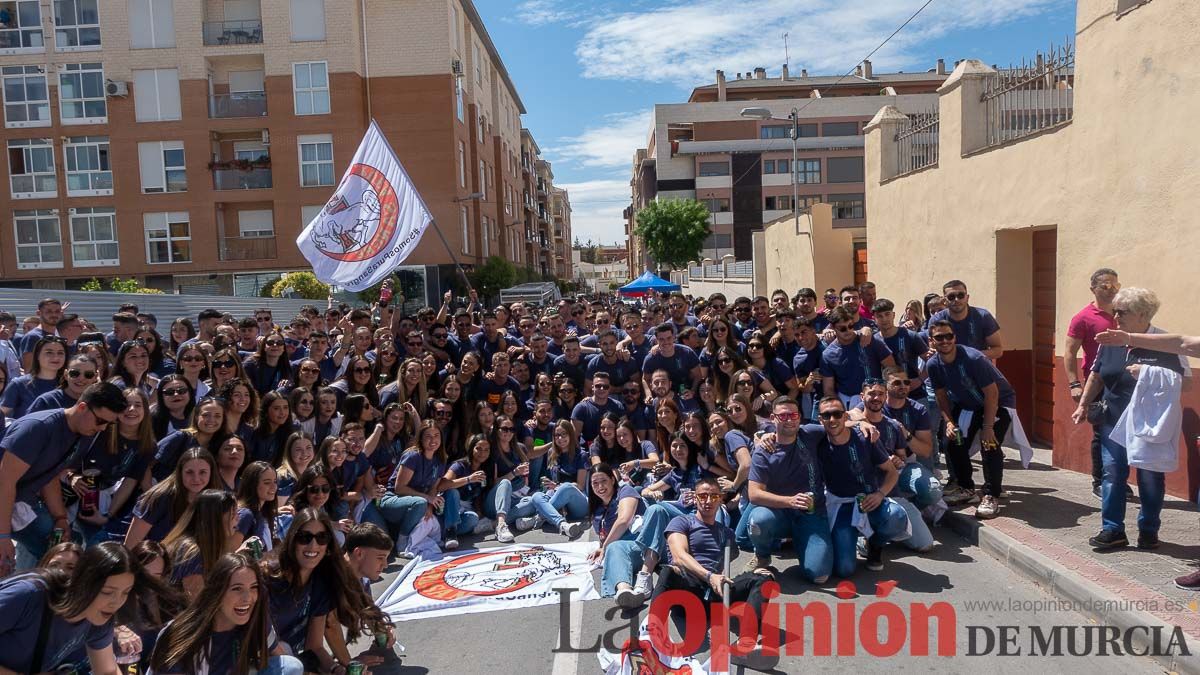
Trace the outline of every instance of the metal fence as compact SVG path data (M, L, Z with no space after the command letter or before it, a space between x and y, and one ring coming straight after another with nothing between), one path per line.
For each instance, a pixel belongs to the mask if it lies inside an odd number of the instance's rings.
M1033 62L1025 62L997 72L985 85L981 100L986 110L987 146L994 146L1045 130L1069 123L1073 117L1073 82L1075 58L1074 44L1068 43L1061 47L1052 47L1045 53L1039 53Z
M897 159L895 176L901 176L927 167L936 166L939 160L939 110L934 108L927 111L909 115L909 121L895 136Z
M721 278L725 277L748 278L753 277L753 261L738 261L729 264L719 263L688 267L686 271L685 284L687 278Z

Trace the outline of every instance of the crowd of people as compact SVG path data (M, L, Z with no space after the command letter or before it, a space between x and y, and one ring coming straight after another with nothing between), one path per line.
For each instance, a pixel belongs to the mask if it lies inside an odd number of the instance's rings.
M49 297L26 319L0 313L0 672L118 672L134 664L145 672L343 672L353 661L346 644L369 634L385 652L395 632L369 593L390 559L454 551L466 537L512 543L516 532L542 529L572 541L593 530L603 596L632 609L665 589L725 593L761 609L763 583L780 573L772 558L790 547L803 578L817 584L854 575L859 564L880 570L889 544L924 553L935 544L930 529L948 508L971 505L979 519L996 517L1004 497L1002 444L1016 421L1014 390L995 365L1004 348L998 323L989 311L972 305L965 282L951 279L939 292L901 304L877 297L874 284L737 299L653 294L632 304L613 299L567 298L550 307L482 306L474 292L457 309L449 292L440 307L405 313L384 302L357 308L332 302L277 321L268 308L239 319L212 308L163 326L133 305L120 306L107 333ZM1133 394L1120 347L1102 348L1079 388L1080 409L1098 428L1105 507L1101 546L1123 540L1125 452L1106 438ZM1115 273L1094 283L1122 331L1146 333L1158 302L1148 290L1119 288ZM1154 545L1163 479L1138 471L1142 505L1139 545ZM731 547L747 553L742 574L731 574L723 558ZM1085 353L1110 336L1097 329L1080 341ZM977 487L971 452L981 449L982 483ZM1101 419L1086 412L1098 397L1108 402ZM1163 358L1137 363L1173 367Z

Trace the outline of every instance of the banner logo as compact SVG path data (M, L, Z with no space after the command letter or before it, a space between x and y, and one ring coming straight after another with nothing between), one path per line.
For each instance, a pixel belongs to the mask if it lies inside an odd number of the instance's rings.
M449 601L471 596L480 597L496 596L521 590L545 577L571 574L571 565L557 554L538 547L514 551L484 552L456 557L423 572L413 581L413 587L420 595L434 600Z
M311 240L319 252L332 259L344 262L359 262L373 258L389 244L396 231L399 208L396 192L383 172L367 164L355 164L350 168L338 189L322 209L317 226L312 229Z

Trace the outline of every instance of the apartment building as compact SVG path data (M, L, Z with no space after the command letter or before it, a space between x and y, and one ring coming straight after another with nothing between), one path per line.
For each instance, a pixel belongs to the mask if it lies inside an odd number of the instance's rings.
M521 167L525 179L522 196L525 257L523 264L527 270L546 277L552 276L564 279L572 279L569 253L570 241L570 205L566 190L553 186L553 174L551 163L541 158L541 149L528 129L521 129Z
M5 285L73 288L92 276L131 275L168 292L250 293L282 271L307 268L294 239L328 199L372 117L377 120L425 200L447 242L430 232L401 268L406 296L434 298L452 281L455 272L447 245L467 269L494 254L528 264L520 198L525 189L522 162L521 98L471 0L125 0L0 0L0 74L3 78L6 189L0 190L0 277Z
M704 247L704 257L719 259L732 253L739 261L751 259L751 234L767 223L792 213L792 172L798 184L798 205L801 210L821 201L833 205L835 227L854 229L861 248L866 246L862 129L882 104L891 104L907 112L919 112L937 104L936 90L947 77L944 61L934 68L922 73L875 73L870 62L864 60L853 77L790 75L785 65L778 77L768 77L764 67L727 79L723 71L716 71L716 82L695 88L686 103L655 104L647 147L635 154L631 180L632 202L626 214L631 266L645 265L645 257L632 233L637 211L654 198L693 198L706 202L711 213L712 233ZM744 118L740 112L747 107L767 108L776 120ZM792 123L787 118L795 109L798 117L797 162L792 167Z

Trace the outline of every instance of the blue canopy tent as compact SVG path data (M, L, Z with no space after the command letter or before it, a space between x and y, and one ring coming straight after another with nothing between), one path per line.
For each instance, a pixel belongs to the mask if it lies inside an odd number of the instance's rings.
M620 294L627 297L642 297L649 291L655 291L662 293L681 290L679 285L663 279L650 271L646 271L643 275L618 289Z

